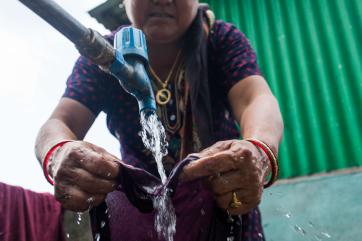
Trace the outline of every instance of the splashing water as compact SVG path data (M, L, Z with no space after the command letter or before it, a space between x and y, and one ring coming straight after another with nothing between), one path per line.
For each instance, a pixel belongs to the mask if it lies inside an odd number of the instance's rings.
M101 235L98 233L96 233L94 239L96 241L100 241Z
M301 235L310 239L311 240L319 241L323 241L332 238L332 236L327 232L319 230L321 229L315 225L312 221L308 221L308 225L304 227L303 226L296 223L290 225L291 228L296 232ZM281 207L276 208L276 209L281 215L285 217L290 221L296 221L291 212Z
M76 217L77 215L76 219L78 219L76 221L78 225L80 225L82 221L82 213L81 212L77 212L77 213Z
M162 183L165 184L167 178L165 172L162 161L162 158L167 155L167 148L168 144L166 140L166 136L164 128L158 118L155 112L141 112L141 123L142 129L141 134L142 140L146 148L151 151L151 152L154 157L157 164L158 171L161 178Z
M163 184L165 184L167 179L163 165L162 158L167 155L167 148L168 144L166 140L166 136L164 128L158 118L155 112L141 112L141 123L142 129L141 134L142 140L146 148L150 150L157 163L157 168ZM154 227L158 234L159 238L163 237L166 241L173 241L173 237L176 232L176 217L174 208L172 204L172 200L167 193L169 191L165 189L162 193L153 200L153 205L156 212L155 218L155 222Z
M175 234L176 230L176 217L174 207L173 207L171 198L167 195L167 190L164 190L162 194L161 195L156 197L153 201L153 205L157 213L155 217L155 222L154 226L156 231L157 231L159 238L164 237L166 240L171 241L173 240L173 235Z

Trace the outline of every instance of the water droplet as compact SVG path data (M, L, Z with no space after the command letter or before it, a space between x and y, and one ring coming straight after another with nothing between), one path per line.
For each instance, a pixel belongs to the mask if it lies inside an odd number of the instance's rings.
M68 232L66 235L67 240L68 239L70 238L70 234Z
M205 213L204 209L201 209L201 215L203 215L204 217Z
M95 238L96 241L99 241L100 239L100 234L98 233L96 233Z
M262 233L258 233L258 235L261 239L263 236L263 234Z
M296 231L302 234L302 235L306 235L307 232L302 228L300 226L296 225L294 225L294 227L295 231Z
M327 238L331 238L331 235L325 232L321 232L322 235Z
M100 227L103 228L105 227L106 223L105 221L102 221Z
M76 221L79 226L82 220L82 213L81 212L77 212L77 220Z
M111 175L110 171L108 174L107 172L107 177L110 177Z
M314 235L314 239L317 241L321 241L323 240L319 237L317 236L319 235Z
M95 200L96 199L92 196L93 197L90 197L85 201L89 204L93 204Z
M290 214L289 212L285 214L285 217L290 218L291 218L291 212Z

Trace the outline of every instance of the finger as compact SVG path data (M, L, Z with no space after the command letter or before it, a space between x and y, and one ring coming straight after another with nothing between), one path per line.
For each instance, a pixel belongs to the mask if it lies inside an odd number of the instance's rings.
M94 175L107 179L114 179L118 176L119 170L119 160L117 159L113 156L109 154L105 153L98 153L93 151L89 151L83 158L79 160L80 166L86 170Z
M239 189L247 184L249 184L248 179L248 177L242 175L242 174L239 169L238 171L233 171L225 173L215 178L211 179L210 183L210 187L213 193L217 194L215 195L220 195L231 192L231 191Z
M106 194L112 191L116 188L116 181L114 180L105 179L98 176L96 176L86 170L79 168L75 168L68 172L64 178L70 184L68 185L73 185L77 186L82 190L91 194Z
M76 187L72 186L62 186L58 185L56 186L55 187L55 193L54 195L56 199L57 200L61 203L64 208L70 210L79 212L83 212L90 209L91 208L99 205L100 203L104 201L106 195L98 194L90 194L81 190Z
M214 155L202 158L199 159L185 166L182 173L180 178L185 181L193 180L198 178L216 175L220 173L229 171L237 169L237 164L234 157L232 152L228 151L224 151Z
M240 189L236 191L235 190L238 201L241 203L240 207L236 208L231 208L230 205L233 199L232 192L227 193L219 196L215 196L215 199L218 206L223 209L227 210L233 215L244 214L256 207L257 207L260 202L262 196L256 193L253 193L249 190L244 190Z
M231 145L234 140L229 140L225 141L221 141L217 142L213 145L205 149L200 152L201 156L208 156L213 155L219 152L224 151L230 148Z

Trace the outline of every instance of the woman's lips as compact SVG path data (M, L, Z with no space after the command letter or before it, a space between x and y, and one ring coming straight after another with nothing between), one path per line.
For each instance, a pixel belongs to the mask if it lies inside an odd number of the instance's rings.
M156 12L158 13L153 13L149 14L149 17L152 18L174 18L173 15L166 13L162 13Z

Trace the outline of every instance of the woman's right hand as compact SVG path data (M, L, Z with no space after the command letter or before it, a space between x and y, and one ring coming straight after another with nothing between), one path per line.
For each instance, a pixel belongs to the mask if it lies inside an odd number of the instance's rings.
M84 141L72 141L63 145L54 155L48 166L48 172L53 177L54 181L55 198L61 203L64 208L74 211L85 211L103 202L107 194L115 189L117 184L116 180L119 170L119 164L120 160L102 148Z

